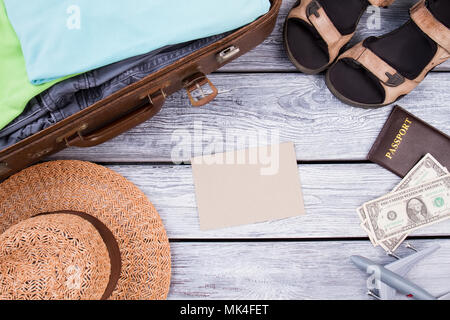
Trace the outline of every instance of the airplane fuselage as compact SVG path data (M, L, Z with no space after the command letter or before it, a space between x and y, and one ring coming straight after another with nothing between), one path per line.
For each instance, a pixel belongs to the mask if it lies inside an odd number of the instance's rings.
M411 298L422 300L437 300L437 298L416 284L409 280L402 277L396 273L389 270L383 266L376 263L371 260L361 256L352 256L351 261L361 270L371 275L375 275L376 280L380 281L399 292Z

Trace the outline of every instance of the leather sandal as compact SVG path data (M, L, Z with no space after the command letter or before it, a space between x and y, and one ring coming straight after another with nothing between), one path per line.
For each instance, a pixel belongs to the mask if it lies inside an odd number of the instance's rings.
M420 0L410 11L411 19L401 27L386 35L379 37L371 37L358 44L341 55L336 62L328 71L326 77L327 86L336 97L345 103L356 107L371 108L386 106L399 100L418 86L432 69L447 60L450 56L450 0Z
M316 74L324 70L332 64L340 53L342 48L350 41L354 34L359 21L369 4L382 7L390 5L395 0L299 0L290 11L286 20L284 28L284 42L288 57L298 70L308 74Z

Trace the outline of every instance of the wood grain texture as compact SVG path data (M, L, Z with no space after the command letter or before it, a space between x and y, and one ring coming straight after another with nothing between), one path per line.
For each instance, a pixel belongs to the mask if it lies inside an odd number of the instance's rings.
M111 141L94 148L84 149L70 148L53 157L53 159L78 159L105 162L171 162L173 146L181 146L187 150L186 160L199 153L194 150L194 142L201 146L207 146L213 142L220 147L220 141L225 140L226 134L234 134L247 138L259 131L271 133L271 130L279 130L280 141L291 141L296 144L297 160L365 160L367 154L385 122L392 108L388 107L369 110L351 107L340 102L327 90L322 76L309 76L302 74L277 73L273 74L260 73L236 74L215 74L211 78L221 92L214 102L202 108L191 108L184 92L178 92L169 98L160 114L154 118ZM450 111L450 78L447 73L431 73L418 88L401 100L400 104L414 114L447 133L450 131ZM224 141L224 148L215 151L240 149L248 146L250 141ZM194 123L201 123L203 136L194 133ZM268 144L263 139L261 144Z
M399 182L399 178L374 164L350 163L364 159L391 111L390 107L374 110L352 108L339 102L327 89L322 75L310 76L298 73L285 55L282 40L282 31L285 18L295 0L284 0L274 32L263 44L210 77L221 92L214 102L203 108L190 108L185 92L179 92L169 98L162 112L153 119L100 146L87 149L70 148L50 159L75 159L109 163L109 167L134 182L151 200L163 219L171 244L173 270L169 299L366 299L366 275L355 268L349 261L350 255L361 254L383 263L393 261L379 248L373 248L368 240L351 239L367 236L359 225L356 208L363 203L388 192ZM228 133L249 137L256 131L279 129L280 141L293 141L296 146L297 159L301 161L325 161L340 160L342 164L305 164L299 166L307 214L301 217L205 232L200 231L191 167L187 165L171 165L174 145L190 151L182 159L201 153L192 146L197 145L205 147L213 142L217 143L219 153L221 140ZM445 132L450 133L450 78L446 72L432 72L415 91L404 98L400 104L414 114ZM450 239L419 240L411 241L419 250L437 242L443 248L413 269L409 278L434 294L441 294L450 289ZM366 27L373 14L364 14L352 44L369 36L383 34L398 27L408 19L408 9L416 0L398 0L391 8L381 10L381 28L370 30ZM450 236L450 220L415 232L414 236L445 237ZM249 141L223 141L224 150L240 149L253 144ZM195 122L203 124L204 136L196 136L194 130ZM450 61L435 70L450 71ZM410 253L400 249L401 257ZM255 243L246 239L266 240ZM193 139L179 142L180 137Z
M281 242L257 243L172 243L173 279L169 299L256 299L368 299L366 285L367 275L353 266L349 260L350 255L362 255L382 264L394 261L379 250L373 249L368 241L340 242L297 242L293 243ZM413 244L419 249L424 249L433 244L442 245L441 249L415 266L407 277L434 295L441 295L450 289L450 240L413 241ZM403 249L398 252L402 257L411 254L410 250Z
M299 238L303 239L312 238L337 238L368 237L360 227L356 209L365 202L376 198L390 191L401 179L374 164L338 164L328 165L309 164L299 166L307 215L294 218L255 224L212 231L200 231L199 222L191 166L147 165L113 165L109 167L125 176L137 185L149 198L154 204L163 220L170 239L268 239ZM412 235L431 236L450 235L450 220L418 231Z
M350 238L367 237L359 226L356 208L364 202L389 192L400 179L377 165L350 162L364 159L390 112L390 107L374 110L364 110L346 106L333 97L324 84L323 76L308 76L298 73L286 57L282 42L282 29L285 17L295 0L284 0L276 28L271 36L259 47L225 67L210 77L221 92L216 100L208 106L198 109L190 108L185 92L180 92L169 98L163 110L158 116L112 141L91 149L68 149L51 159L76 159L109 163L108 167L122 174L142 189L154 204L161 216L171 240L173 274L169 299L366 299L366 275L355 268L349 261L350 255L360 254L384 263L392 261L380 248L373 248L368 240L362 241ZM191 169L190 165L171 165L173 146L181 146L190 151L183 158L201 153L194 145L205 147L215 141L219 147L227 132L249 138L255 131L279 129L280 141L292 141L296 144L297 159L301 161L321 161L340 160L342 164L305 164L299 166L307 214L301 217L205 232L200 231ZM450 132L450 91L450 79L447 72L433 72L415 91L403 99L400 104L419 117L445 132ZM444 247L411 271L410 279L437 295L450 289L450 240L441 239L427 240L414 239L413 244L421 250L437 242ZM365 14L353 43L371 35L378 35L396 28L408 19L407 10L415 0L398 0L391 8L381 11L381 30L370 30L366 28L370 13ZM415 232L414 236L441 237L450 235L450 220ZM251 141L224 142L224 150L233 150L253 145ZM202 124L204 136L195 135L194 122ZM450 62L436 69L441 71L450 70ZM259 242L245 242L244 239L266 240ZM179 142L180 136L193 139ZM399 255L409 254L401 248Z
M287 58L284 47L282 33L285 20L289 11L294 4L296 0L283 0L283 2L277 22L276 26L271 36L266 39L262 44L251 52L243 56L221 69L220 72L248 72L257 71L288 72L297 71ZM397 0L393 5L386 9L380 9L380 25L373 24L374 20L373 8L369 8L370 12L366 12L362 17L354 37L348 46L351 46L364 39L370 36L379 36L387 33L399 27L409 19L409 9L417 0ZM438 71L450 71L450 60L435 69Z

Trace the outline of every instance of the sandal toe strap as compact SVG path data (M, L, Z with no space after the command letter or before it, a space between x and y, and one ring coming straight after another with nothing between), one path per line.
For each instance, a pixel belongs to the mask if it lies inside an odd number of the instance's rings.
M418 82L413 80L408 79L401 75L398 71L383 60L368 48L364 47L362 42L361 42L341 55L339 59L349 58L357 62L376 77L380 81L385 93L385 99L383 104L387 104L395 102L399 96L406 94L413 90L418 84Z
M394 68L387 63L379 57L372 51L364 46L360 43L343 54L339 59L346 58L350 58L360 64L366 69L379 79L383 84L389 87L397 87L405 83L407 79L403 76Z
M323 39L329 46L333 45L339 41L342 37L341 33L337 29L326 13L323 8L318 1L311 1L308 5L306 9L306 13L309 20L319 33Z
M450 29L448 28L433 16L433 15L427 8L425 0L422 0L412 7L410 12L411 18L418 27L435 42L440 46L450 53Z

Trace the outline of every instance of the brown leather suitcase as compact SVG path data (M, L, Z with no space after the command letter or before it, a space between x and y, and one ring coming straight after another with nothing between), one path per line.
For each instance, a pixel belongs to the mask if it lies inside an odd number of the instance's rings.
M187 90L189 99L194 107L202 106L212 101L217 96L218 91L206 76L254 48L265 40L273 30L282 0L271 0L272 6L269 12L254 22L238 30L219 41L205 47L150 75L140 81L121 90L103 100L52 126L5 149L0 152L0 181L48 156L68 147L91 147L107 141L151 118L159 112L163 106L166 97L183 88ZM200 99L194 93L200 93ZM205 94L206 86L210 89Z

